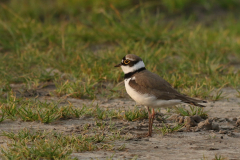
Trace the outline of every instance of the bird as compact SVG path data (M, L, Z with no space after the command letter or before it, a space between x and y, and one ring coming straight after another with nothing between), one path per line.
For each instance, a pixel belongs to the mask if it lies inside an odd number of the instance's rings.
M131 98L139 104L144 105L148 112L149 123L148 130L148 134L145 136L152 136L152 127L155 113L154 108L162 108L171 107L180 104L185 103L200 107L206 107L199 103L208 103L205 101L192 98L180 93L171 86L168 82L158 75L147 70L143 61L139 56L132 54L128 54L123 57L121 62L113 67L121 67L124 73L124 82L126 91Z

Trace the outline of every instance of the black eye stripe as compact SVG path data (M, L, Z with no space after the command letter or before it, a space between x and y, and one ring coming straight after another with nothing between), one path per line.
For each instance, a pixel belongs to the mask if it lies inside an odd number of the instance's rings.
M124 59L125 57L123 59L123 60L124 61L120 63L124 66L128 66L132 67L133 66L137 63L140 61L130 61L129 59L130 63L126 64L124 62L126 59Z
M127 63L128 65L131 61L127 59L122 62L127 65Z

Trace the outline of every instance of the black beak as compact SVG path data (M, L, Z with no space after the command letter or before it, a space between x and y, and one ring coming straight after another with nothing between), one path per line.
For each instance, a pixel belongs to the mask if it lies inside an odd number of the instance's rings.
M121 63L114 66L115 67L120 67L121 65Z

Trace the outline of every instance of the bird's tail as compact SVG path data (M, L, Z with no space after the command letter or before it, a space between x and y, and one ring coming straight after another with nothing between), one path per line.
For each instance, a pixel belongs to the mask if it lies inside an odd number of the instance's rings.
M207 103L207 101L201 100L196 99L188 97L184 95L182 95L180 96L182 101L185 103L187 103L195 106L202 107L207 107L198 103Z

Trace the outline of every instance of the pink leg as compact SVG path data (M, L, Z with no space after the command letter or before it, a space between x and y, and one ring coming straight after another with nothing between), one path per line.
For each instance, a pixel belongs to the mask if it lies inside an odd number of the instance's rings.
M152 129L154 117L155 117L155 113L154 109L152 109L151 120L151 132L152 134Z
M151 127L152 118L151 109L150 108L146 106L147 110L148 110L149 124L148 132L147 136L151 136L151 132L152 128L151 130L152 125Z

